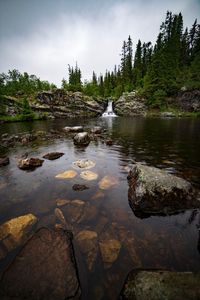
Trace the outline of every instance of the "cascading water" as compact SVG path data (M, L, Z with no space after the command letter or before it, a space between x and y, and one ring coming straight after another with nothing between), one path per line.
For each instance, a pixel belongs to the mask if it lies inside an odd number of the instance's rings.
M113 111L112 105L112 101L108 101L108 105L105 112L102 114L102 117L117 117L117 116Z

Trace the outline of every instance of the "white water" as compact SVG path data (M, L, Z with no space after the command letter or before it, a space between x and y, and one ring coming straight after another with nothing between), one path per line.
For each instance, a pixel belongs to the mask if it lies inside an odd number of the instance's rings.
M105 112L102 114L102 117L117 117L117 115L113 112L112 105L112 101L108 101L108 105Z

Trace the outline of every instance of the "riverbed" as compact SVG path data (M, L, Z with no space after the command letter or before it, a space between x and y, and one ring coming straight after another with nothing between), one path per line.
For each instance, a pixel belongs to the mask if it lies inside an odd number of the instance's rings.
M0 133L17 134L22 132L61 130L65 126L83 125L85 129L89 130L95 126L101 126L105 130L107 138L112 139L113 143L110 147L103 139L98 138L84 148L75 148L72 137L65 137L51 141L15 147L6 152L10 159L10 164L0 169L0 225L9 219L29 213L34 214L39 220L34 230L44 226L54 228L57 221L54 213L58 199L83 201L88 208L83 217L76 219L76 213L67 211L67 206L60 207L71 226L74 236L73 242L82 290L82 299L117 299L129 270L140 268L149 269L163 269L181 271L198 271L200 267L200 211L196 209L190 209L171 216L151 216L147 218L142 216L135 216L128 203L128 185L127 180L128 170L135 161L164 169L191 182L195 187L200 188L200 119L184 118L163 119L157 118L101 118L88 120L84 119L41 121L22 123L1 124ZM53 161L44 160L43 166L31 171L20 170L17 166L17 159L26 152L33 157L42 157L45 153L57 151L65 153L62 157ZM87 251L81 248L76 238L80 232L87 230L97 233L97 245L93 259L92 266L88 267L88 260ZM88 181L80 177L81 170L74 168L73 162L81 159L89 159L96 163L91 170L98 175L96 180ZM112 263L105 263L102 256L100 245L108 243L111 239L117 241L119 246L119 253ZM56 175L68 170L74 170L78 173L73 179L57 179ZM106 189L101 189L100 182L106 175L113 179L114 184ZM9 255L0 265L2 272L11 261L15 254ZM87 185L88 189L81 191L76 191L72 188L74 184L82 184Z

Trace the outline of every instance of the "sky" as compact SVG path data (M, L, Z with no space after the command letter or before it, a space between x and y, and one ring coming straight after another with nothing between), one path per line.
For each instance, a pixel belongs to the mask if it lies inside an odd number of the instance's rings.
M92 76L93 69L98 74L103 73L107 70L112 70L115 64L120 64L120 54L123 42L130 35L133 41L133 49L140 38L142 42L152 41L154 43L157 37L161 23L164 21L167 10L177 13L182 12L185 26L191 27L196 17L200 19L200 0L93 0L0 0L0 73L14 69L31 74L34 74L41 79L50 81L60 86L62 79L68 77L68 64L74 66L77 62L82 72L83 79L89 80Z

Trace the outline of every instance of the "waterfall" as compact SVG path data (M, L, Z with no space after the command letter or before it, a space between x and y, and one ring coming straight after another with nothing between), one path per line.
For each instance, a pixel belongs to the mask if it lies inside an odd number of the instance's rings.
M108 105L105 112L102 114L102 117L117 117L117 116L113 111L112 106L112 102L110 99L108 102Z

